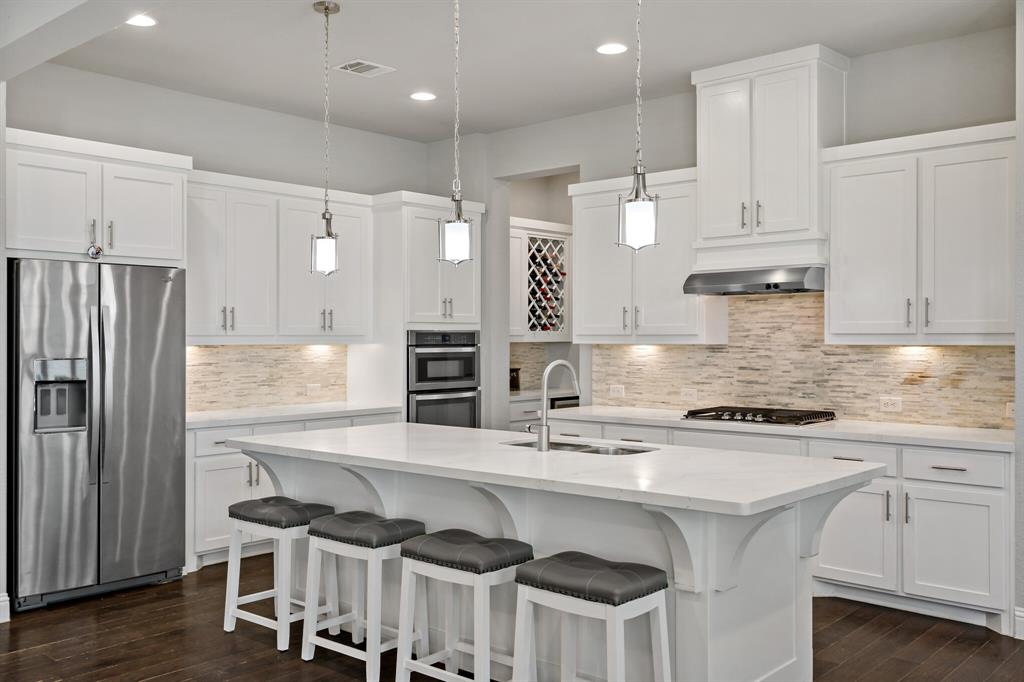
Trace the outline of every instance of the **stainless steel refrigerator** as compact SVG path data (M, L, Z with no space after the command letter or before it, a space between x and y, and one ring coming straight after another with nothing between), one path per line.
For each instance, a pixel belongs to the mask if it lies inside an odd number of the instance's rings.
M185 272L181 269L22 259L11 262L9 289L10 411L9 446L12 549L10 578L15 610L34 608L51 602L180 576L185 559L185 304Z

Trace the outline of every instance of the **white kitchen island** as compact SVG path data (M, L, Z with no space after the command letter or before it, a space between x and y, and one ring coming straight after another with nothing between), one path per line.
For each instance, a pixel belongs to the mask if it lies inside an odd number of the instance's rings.
M653 446L657 450L620 457L552 450L546 453L507 444L525 440L522 433L396 423L348 428L237 438L227 443L263 463L279 494L307 501L327 502L340 511L364 509L388 516L405 516L425 521L428 532L459 526L486 535L503 535L531 542L538 557L571 548L618 560L643 562L664 568L671 578L670 622L676 680L808 680L812 679L811 572L823 522L840 499L884 473L884 465L677 446ZM496 589L492 601L492 636L495 649L511 651L515 589L507 585ZM647 623L627 623L627 679L651 679ZM604 678L604 629L588 622L580 627L580 675ZM552 615L542 612L538 622L538 653L543 677L557 678L558 630ZM385 573L385 620L393 623L397 609L397 565ZM433 593L430 605L432 631L441 621ZM464 624L471 624L469 599L464 599Z

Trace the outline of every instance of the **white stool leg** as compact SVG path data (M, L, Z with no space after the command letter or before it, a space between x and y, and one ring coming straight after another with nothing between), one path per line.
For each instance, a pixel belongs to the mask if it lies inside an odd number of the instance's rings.
M667 614L665 593L663 593L657 605L650 613L652 647L654 674L654 682L667 682L671 680L667 625Z
M324 552L325 557L324 561L325 563L324 570L326 571L325 582L326 603L328 607L327 618L337 618L340 614L339 581L338 563L337 556L332 552ZM340 625L333 625L328 628L329 635L337 635L340 633ZM310 538L310 543L312 547L313 539ZM307 610L309 596L307 594ZM312 561L312 553L310 556Z
M536 665L534 653L534 631L533 602L527 598L526 588L518 585L514 643L513 668L512 680L519 682L531 682L536 679Z
M275 574L277 606L276 610L277 622L277 650L286 651L289 645L291 602L292 540L283 539L278 542L277 563Z
M366 601L367 605L366 643L366 665L365 676L366 682L378 682L380 677L381 639L382 583L382 560L378 552L372 551L366 563L367 583Z
M307 661L313 658L315 650L313 638L316 634L316 629L318 616L321 570L321 554L316 538L310 538L308 556L303 625L302 649L301 654L302 659Z
M416 576L412 571L408 561L403 561L400 598L399 630L396 663L396 682L410 682L410 672L404 663L411 659L416 589Z
M232 523L232 529L230 534L228 564L226 583L226 591L223 630L227 632L233 632L236 622L235 611L238 599L240 576L241 542L242 534L236 524Z
M561 656L560 660L561 680L565 682L575 682L577 674L577 654L576 650L578 634L578 617L564 612L561 616Z
M352 643L358 644L364 641L364 625L366 620L367 586L367 564L361 559L353 559L354 566L352 592L351 591L352 611L355 617L351 627Z
M420 587L415 595L417 599L414 619L415 651L417 659L426 657L429 653L428 607L427 594L427 579L422 575Z
M445 636L444 648L448 653L445 660L445 668L448 673L457 673L459 668L459 655L455 648L460 636L461 627L460 608L460 586L450 583L443 583L443 597L445 601L445 616L444 620Z
M624 622L614 606L606 606L606 625L607 671L607 682L625 682Z
M473 594L474 610L474 681L479 682L490 682L491 653L490 644L490 587L485 581L483 576L477 576Z
M273 588L274 592L273 603L275 618L277 617L278 611L279 577L278 563L280 540L275 537L272 541L272 549L274 569L273 576Z

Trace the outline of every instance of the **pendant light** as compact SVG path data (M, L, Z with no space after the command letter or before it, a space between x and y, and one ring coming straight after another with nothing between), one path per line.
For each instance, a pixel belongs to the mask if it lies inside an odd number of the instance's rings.
M311 272L329 276L338 270L338 239L332 228L332 214L329 209L328 198L330 138L329 61L329 17L340 12L340 5L336 2L330 0L313 2L313 10L324 16L324 48L323 71L324 116L324 167L323 172L324 194L324 208L321 218L323 220L325 236L311 235Z
M636 94L636 164L633 169L633 186L628 196L619 195L619 228L617 245L627 246L637 251L649 246L657 245L657 230L658 196L648 194L646 186L645 170L642 159L641 129L642 125L641 70L642 53L641 32L641 8L642 0L637 0L636 23L636 76L635 80Z
M453 216L438 221L439 260L448 262L457 267L464 262L472 260L472 220L463 215L459 160L460 128L460 91L459 87L460 43L460 23L459 0L453 0L454 34L454 96L455 101L453 146L454 150L454 176L452 188Z

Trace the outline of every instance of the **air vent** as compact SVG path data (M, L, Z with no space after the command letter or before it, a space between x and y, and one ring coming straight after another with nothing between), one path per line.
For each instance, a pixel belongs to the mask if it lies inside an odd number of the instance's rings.
M345 62L334 67L337 70L367 78L373 78L397 70L393 67L386 66L357 58Z

